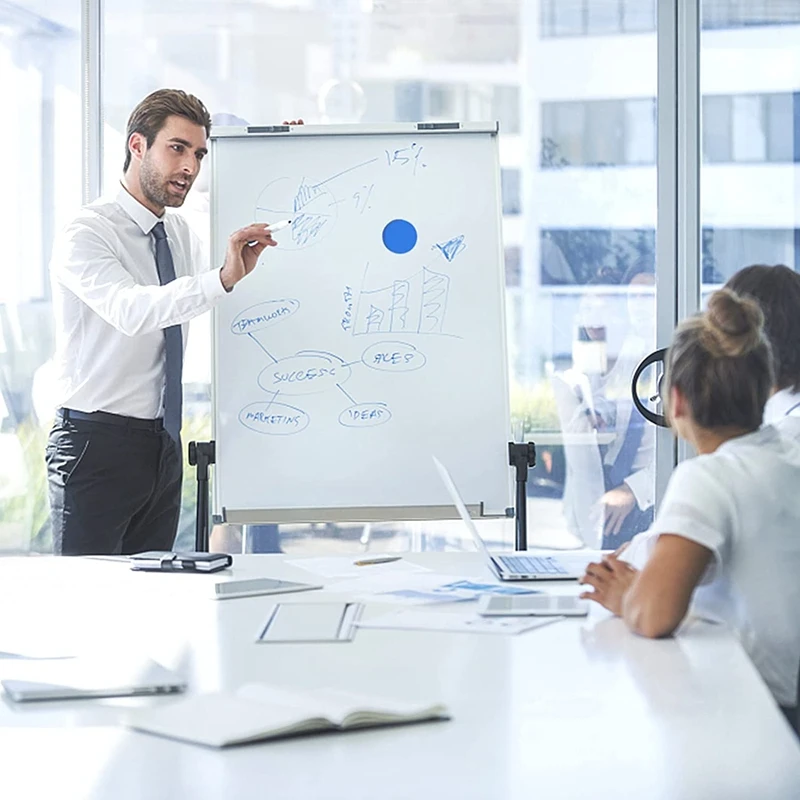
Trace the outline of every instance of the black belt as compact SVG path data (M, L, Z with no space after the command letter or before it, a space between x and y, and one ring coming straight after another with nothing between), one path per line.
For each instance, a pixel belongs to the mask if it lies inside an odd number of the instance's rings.
M55 414L64 421L75 420L80 421L95 422L133 429L160 432L164 429L162 418L152 419L145 419L125 416L101 411L85 412L60 407Z

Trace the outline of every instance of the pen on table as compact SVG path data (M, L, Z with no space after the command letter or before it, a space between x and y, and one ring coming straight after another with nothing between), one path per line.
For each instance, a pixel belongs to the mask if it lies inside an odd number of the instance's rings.
M366 566L370 565L388 563L396 561L401 560L402 557L398 556L392 557L380 557L369 559L364 559L355 561L354 564L356 566Z
M266 225L267 231L271 234L275 232L283 229L291 224L292 220L291 219L287 219ZM250 247L256 244L256 241L251 241L247 243Z

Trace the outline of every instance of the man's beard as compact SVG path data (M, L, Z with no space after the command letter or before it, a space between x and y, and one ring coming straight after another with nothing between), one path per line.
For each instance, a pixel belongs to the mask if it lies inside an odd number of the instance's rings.
M187 183L187 191L182 195L170 191L169 181L156 169L152 167L148 156L146 155L142 162L140 170L140 185L143 193L148 200L155 205L163 207L178 207L182 206L193 182L184 176L179 179Z

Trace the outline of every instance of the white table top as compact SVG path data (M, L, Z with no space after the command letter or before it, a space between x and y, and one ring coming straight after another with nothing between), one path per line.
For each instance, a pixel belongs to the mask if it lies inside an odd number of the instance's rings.
M185 673L193 692L235 687L250 681L277 682L302 688L328 686L411 699L446 701L454 715L452 721L270 742L219 751L127 730L116 723L133 706L171 701L167 698L46 703L21 707L0 699L0 794L16 798L192 798L426 799L603 798L724 798L800 798L800 747L739 644L721 627L691 621L676 639L649 642L628 632L621 621L596 608L588 619L569 619L513 637L362 629L351 643L304 645L255 645L254 637L276 596L216 601L201 597L213 576L130 573L125 564L83 559L0 559L0 650L19 651L45 645L53 652L106 643L109 648L131 647ZM233 567L237 578L264 575L309 580L309 574L284 563L282 556L240 556ZM489 577L475 553L409 555L412 560L452 575ZM279 596L281 602L304 602L321 597L319 592ZM366 614L382 613L387 607L369 606Z

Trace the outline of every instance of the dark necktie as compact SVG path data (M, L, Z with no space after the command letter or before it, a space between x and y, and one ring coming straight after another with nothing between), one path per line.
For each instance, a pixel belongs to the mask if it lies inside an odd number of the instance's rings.
M182 417L182 372L183 354L182 331L180 324L164 328L165 346L165 382L164 405L164 428L175 442L179 441ZM163 222L158 222L153 228L152 233L155 239L155 255L160 284L164 285L174 280L176 276L172 257Z
M643 438L646 421L636 408L632 408L627 428L625 431L622 445L613 464L606 466L607 489L614 488L622 484L625 479L631 475L634 470L634 462ZM618 430L617 435L621 434Z

